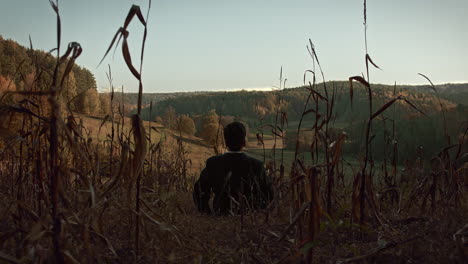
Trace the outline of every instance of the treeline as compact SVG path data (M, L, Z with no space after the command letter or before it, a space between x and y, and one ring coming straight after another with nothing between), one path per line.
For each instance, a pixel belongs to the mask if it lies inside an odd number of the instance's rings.
M468 105L468 83L448 83L446 84L436 85L437 92L439 93L440 97L446 99L455 103L464 105ZM402 86L402 87L421 92L430 93L435 93L430 86L426 85L419 85L415 86Z
M235 121L242 122L246 128L247 135L249 132L249 125L243 120L230 115L220 115L213 109L203 114L190 116L187 114L178 114L173 107L168 107L165 111L162 116L158 116L153 120L176 132L186 136L192 136L194 135L203 139L208 144L212 146L217 146L223 143L223 127L230 123Z
M448 87L438 90L440 98L427 86L393 86L376 84L372 86L374 110L375 111L396 96L402 96L413 105L399 100L387 111L382 115L383 119L375 120L372 132L372 142L375 158L380 159L389 155L390 151L396 151L397 158L402 161L419 153L425 157L431 157L447 145L446 137L451 137L451 143L456 143L461 135L460 125L467 121L468 109L465 105L456 103L446 99L447 95L453 95L454 90ZM151 113L148 108L143 111L143 118L163 122L162 117L167 116L170 111L174 117L182 115L194 120L197 133L201 136L209 131L200 132L201 126L197 120L204 116L216 114L220 120L228 116L233 120L242 120L252 128L274 123L277 110L284 111L287 115L288 121L295 127L304 110L304 104L309 92L306 87L301 87L267 92L243 91L233 92L216 92L201 94L189 94L165 100L154 104ZM367 89L359 84L354 85L352 101L348 82L327 82L326 86L329 97L335 92L334 104L332 117L335 128L332 133L337 137L343 132L347 132L347 140L344 148L344 152L351 155L362 152L365 123L369 115L369 109ZM310 139L313 134L310 130L311 122L314 118L313 114L307 116L302 126L305 130L299 139L302 152L310 149ZM287 148L295 148L295 129L287 130ZM320 94L325 94L324 85L320 84L315 87ZM323 112L325 108L325 101L318 104L319 112ZM308 105L305 109L315 109L317 105ZM454 92L464 92L463 87ZM423 146L423 152L419 146Z
M53 54L42 51L24 47L12 40L5 40L0 35L0 92L11 91L29 91L33 92L46 91L51 87L56 63L56 59ZM67 76L58 97L60 106L64 109L86 114L104 112L108 104L107 96L100 96L97 91L95 76L87 69L75 64L70 72ZM63 66L59 69L59 78L61 79L66 63L62 63ZM8 97L13 98L14 94Z
M445 148L459 143L465 137L464 133L467 125L468 107L460 104L457 108L451 110L444 113L440 112L428 116L398 117L394 118L392 111L390 111L374 122L371 138L373 149L373 154L376 159L381 160L385 157L396 155L397 160L401 162L415 157L419 157L426 160L438 155ZM348 126L345 129L348 134L348 141L344 148L345 153L349 154L358 153L364 146L365 121L361 121ZM462 146L464 151L468 151L468 147L466 144ZM452 148L451 151L457 152L458 148Z
M152 111L148 108L143 109L142 113L142 117L147 120L154 120L158 116L162 116L170 106L179 114L184 114L193 116L203 115L214 109L218 115L227 116L241 117L253 125L257 123L256 107L260 107L264 115L268 116L274 110L274 96L267 93L259 92L251 92L241 91L239 92L215 92L196 94L189 93L178 97L172 98L156 103L153 107Z
M275 117L276 106L280 105L287 114L289 120L298 120L304 109L304 103L308 93L307 86L267 92L249 91L225 92L215 92L199 94L190 94L183 95L158 102L154 105L151 114L149 108L143 109L143 117L148 120L153 120L157 116L161 116L168 107L173 107L178 114L197 115L203 114L213 109L220 115L230 115L244 119L252 126L259 126L261 118L264 122L271 122ZM336 96L334 103L334 116L336 122L348 122L353 120L357 121L367 118L368 114L367 91L361 85L355 84L353 100L350 99L349 86L348 82L326 82L327 91L330 95L334 89ZM426 92L406 87L397 87L375 84L373 88L374 105L379 106L398 95L402 95L416 105L420 110L430 114L440 111L440 105L436 96L427 87ZM412 115L417 114L411 106L401 103L396 111L401 115ZM447 100L441 99L446 108L451 109L456 108L456 103ZM320 84L315 89L325 95L324 85ZM319 107L323 108L325 103L323 101Z
M169 99L188 95L195 95L207 93L208 92L173 92L169 93L143 93L142 102L143 106L148 106L151 102L155 103ZM137 105L138 99L138 93L125 93L124 96L127 103Z

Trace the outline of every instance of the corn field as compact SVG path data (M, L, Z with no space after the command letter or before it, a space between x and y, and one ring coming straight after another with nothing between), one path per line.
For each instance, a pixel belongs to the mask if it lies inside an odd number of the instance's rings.
M61 20L58 2L50 1L57 18L57 47L47 55L55 57L56 65L53 72L45 72L37 62L33 64L37 74L50 74L53 78L48 85L33 83L21 91L10 91L0 94L0 263L449 263L468 263L468 169L467 165L468 123L460 125L461 137L455 142L447 140L447 146L427 163L417 156L403 165L397 164L398 145L389 140L385 159L378 166L372 156L373 123L383 118L391 119L390 110L402 102L424 116L415 104L394 90L394 98L380 106L373 105L371 71L380 69L367 52L363 56L366 68L366 75L349 77L349 87L328 86L314 42L309 39L308 48L313 68L304 72L304 84L309 92L297 130L297 136L306 129L314 132L309 140L312 162L306 162L299 153L297 142L292 166L283 163L283 150L276 147L277 142L286 140L287 114L281 107L282 93L287 83L281 71L279 87L275 94L278 100L275 123L265 124L258 128L257 139L263 147L263 131L274 134L273 162L267 162L267 171L274 181L275 198L267 209L229 217L214 217L198 214L191 198L194 183L200 171L191 161L187 144L179 137L164 132L141 119L143 88L143 60L151 0L146 16L138 5L133 6L105 52L102 62L113 48L121 46L121 54L139 87L137 114L125 116L123 108L116 100L110 65L108 71L111 111L100 119L99 129L90 130L82 116L66 108L59 107L58 96L82 49L78 42L69 43L65 51L61 50ZM352 102L356 82L367 90L369 113L363 137L365 142L357 165L349 164L341 153L348 137L345 133L333 135L336 91L347 89ZM133 64L127 41L129 26L133 21L144 27L138 66ZM206 148L213 155L221 149L218 142ZM364 1L364 31L367 36L366 0ZM313 127L301 127L304 120L313 120ZM427 76L421 74L436 92L436 88Z

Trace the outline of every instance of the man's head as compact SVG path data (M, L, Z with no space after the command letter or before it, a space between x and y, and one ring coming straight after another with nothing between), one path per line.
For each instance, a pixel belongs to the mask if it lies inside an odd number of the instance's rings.
M240 151L245 145L246 130L244 125L242 123L238 122L233 122L229 124L224 128L224 137L226 145L230 151Z

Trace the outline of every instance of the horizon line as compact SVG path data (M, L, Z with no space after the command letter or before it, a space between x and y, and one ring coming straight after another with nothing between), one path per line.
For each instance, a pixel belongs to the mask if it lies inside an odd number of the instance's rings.
M196 93L219 92L228 92L251 91L265 92L269 91L278 90L277 86L265 86L263 87L258 87L236 88L221 89L203 90L181 90L173 91L165 90L154 92L155 91L143 92L148 94L153 93ZM447 85L452 84L468 84L468 81L449 81L451 82L434 83L435 86ZM404 83L396 84L397 86L420 86L427 85L431 86L429 82L422 83ZM306 85L299 85L283 88L288 89L300 88ZM395 83L391 84L381 83L370 83L376 85L382 85L393 86ZM102 89L97 91L99 93L109 93L108 89ZM328 82L348 82L348 80L333 80L331 81L325 81ZM138 91L131 91L123 93L128 94L138 93ZM317 85L319 85L324 82L318 82Z

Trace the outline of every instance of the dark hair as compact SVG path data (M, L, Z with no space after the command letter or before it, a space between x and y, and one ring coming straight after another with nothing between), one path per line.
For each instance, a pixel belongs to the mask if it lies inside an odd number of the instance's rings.
M224 128L224 137L226 145L230 151L239 151L245 144L246 130L245 126L242 123L238 122L233 122L229 124Z

